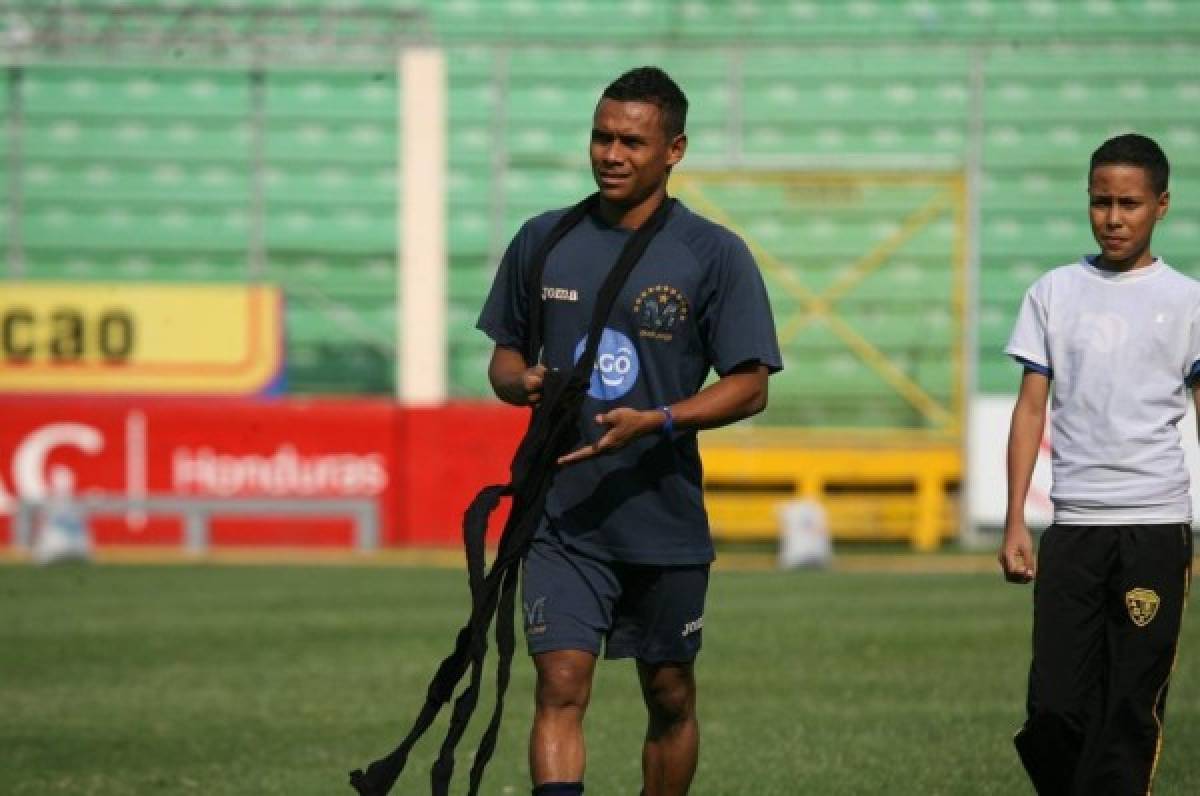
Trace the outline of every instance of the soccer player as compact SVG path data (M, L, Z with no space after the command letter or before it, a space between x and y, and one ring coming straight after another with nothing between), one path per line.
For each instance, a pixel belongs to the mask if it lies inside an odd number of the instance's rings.
M768 375L782 366L767 294L751 252L735 234L676 203L625 284L604 329L589 390L579 420L582 446L562 457L543 520L524 563L522 588L526 639L537 672L535 713L529 752L533 792L539 796L572 796L583 792L585 749L582 726L597 658L603 648L608 658L634 658L648 716L642 759L645 796L686 794L696 768L698 741L693 663L701 646L705 596L713 550L701 493L701 469L696 432L754 415L766 406ZM539 285L526 284L534 253L565 211L550 211L525 222L506 252L477 325L496 343L488 374L496 394L509 404L526 405L538 402L546 368L569 370L583 348L598 289L630 236L666 201L669 172L685 156L687 99L675 82L659 68L643 67L625 73L605 89L594 111L590 143L591 166L598 189L591 211L552 248ZM541 361L525 361L532 301L542 301L544 345ZM710 367L719 378L702 389Z
M1088 176L1089 217L1100 254L1048 272L1026 292L1007 351L1024 369L1008 441L1008 509L1000 562L1006 579L1020 584L1034 580L1033 656L1028 685L1027 719L1015 739L1016 749L1039 794L1147 794L1160 753L1165 700L1177 646L1192 560L1191 501L1178 424L1200 376L1200 285L1151 254L1152 230L1168 211L1168 159L1148 137L1129 133L1108 140L1093 153ZM1051 393L1054 522L1041 539L1036 562L1023 511Z

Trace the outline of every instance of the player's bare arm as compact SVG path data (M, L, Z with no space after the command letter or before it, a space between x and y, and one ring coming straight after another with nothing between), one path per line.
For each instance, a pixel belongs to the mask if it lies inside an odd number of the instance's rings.
M720 379L691 397L670 406L670 421L675 428L690 428L703 429L719 427L761 412L767 406L768 368L756 362L748 362L736 367ZM620 449L639 437L660 431L668 421L668 414L661 409L641 410L623 407L595 416L596 423L609 428L597 442L580 448L560 458L558 464L568 464Z
M1008 500L1004 536L998 559L1006 580L1015 583L1028 583L1036 576L1036 562L1031 534L1024 519L1024 507L1044 430L1050 381L1045 375L1027 369L1023 375L1011 422L1007 453Z
M534 405L540 400L545 371L545 365L529 366L521 352L512 348L497 345L494 349L488 371L489 380L495 393L502 401L516 406Z

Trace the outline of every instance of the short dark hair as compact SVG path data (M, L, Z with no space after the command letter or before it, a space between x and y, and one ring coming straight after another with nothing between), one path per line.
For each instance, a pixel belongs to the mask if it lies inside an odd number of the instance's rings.
M601 97L618 101L638 101L654 104L660 109L664 130L669 139L685 132L688 100L676 82L662 69L652 66L644 66L627 71L607 86Z
M1111 138L1103 143L1091 156L1089 178L1098 167L1106 165L1129 165L1144 169L1150 181L1152 189L1157 196L1167 191L1169 179L1169 165L1166 155L1155 141L1149 137L1134 133L1128 133Z

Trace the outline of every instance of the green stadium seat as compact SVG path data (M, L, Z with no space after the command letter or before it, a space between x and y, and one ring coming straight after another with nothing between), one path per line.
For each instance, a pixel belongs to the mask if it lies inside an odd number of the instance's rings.
M527 123L534 121L541 123L573 127L585 132L600 91L594 91L592 85L578 86L544 78L542 80L512 87L506 98L507 102L506 113L512 121Z
M502 56L495 48L486 45L474 44L469 45L453 44L446 47L445 50L452 91L458 86L480 82L490 82L496 77Z
M67 116L138 117L167 119L190 118L241 118L249 106L249 83L244 74L237 71L152 69L128 67L90 67L86 70L70 66L38 66L28 68L22 89L25 111L32 116L48 113Z
M451 215L448 226L448 236L453 252L458 256L486 257L491 250L492 240L492 232L491 221L484 210L464 209Z
M452 345L450 349L449 368L449 378L455 386L457 395L470 398L495 398L487 376L487 372L493 346L485 340L486 345ZM476 333L482 338L482 333Z
M613 3L602 0L560 0L556 2L541 0L485 0L476 3L450 0L451 2L430 4L439 31L444 35L467 35L497 39L525 38L530 39L577 39L582 31L601 29L613 37L646 36L652 31L662 34L670 13L659 4L630 0L613 9Z
M62 201L28 201L23 222L23 232L26 243L33 248L98 250L105 251L157 251L168 252L245 250L245 231L238 219L219 207L192 206L184 202L151 205L130 203L122 205L95 201L66 199Z
M485 339L483 333L475 329L475 325L480 307L470 307L465 302L459 301L451 304L447 310L447 324L448 342L451 347L458 345L478 345Z
M394 165L386 163L351 163L326 161L322 162L294 164L271 164L265 170L265 197L267 202L287 202L303 196L315 201L317 197L332 210L345 204L367 203L394 209L397 201L397 175Z
M902 306L881 306L871 312L847 319L852 327L879 350L894 354L918 356L934 352L947 358L958 333L949 309L932 303L922 305Z
M589 169L572 168L531 167L512 170L506 177L504 184L505 203L516 207L529 208L531 213L540 213L549 208L571 204L595 190L595 185Z
M814 355L808 359L805 368L786 368L771 379L773 391L801 398L811 396L841 396L850 397L882 395L890 391L886 384L861 360L848 351L836 351Z
M449 125L453 126L469 122L486 124L492 120L501 109L501 99L498 95L493 79L489 77L481 79L460 78L456 81L452 73L448 95Z
M746 117L755 121L783 123L790 121L841 123L916 120L927 123L945 120L963 123L966 119L968 92L962 77L952 81L943 76L935 82L921 78L894 76L880 80L853 75L838 75L815 81L805 77L778 77L748 84L744 99Z
M298 296L313 295L325 298L353 301L364 300L389 302L396 293L396 264L394 255L389 252L361 255L349 254L298 252L292 253L270 250L264 276L268 280L296 292Z
M494 154L493 140L494 134L489 124L482 122L477 123L464 123L451 126L448 131L450 158L452 164L482 169L491 165Z
M134 115L105 117L70 115L54 112L31 114L26 121L23 148L32 157L113 160L221 161L246 167L251 157L251 138L249 125L242 120L202 118L158 118Z
M337 302L304 298L289 294L287 298L286 317L288 338L299 343L318 343L324 341L347 342L372 345L383 348L389 347L394 336L394 309L389 305Z
M321 119L351 121L371 121L394 125L400 96L394 69L381 69L371 73L324 71L284 71L269 73L264 80L265 115L272 120L293 119L310 120Z
M757 47L745 54L742 69L748 81L776 80L783 76L815 83L841 78L863 83L896 81L900 79L965 80L970 66L971 54L969 49L956 45L886 48L862 48L843 44L812 47Z
M25 266L28 275L33 279L64 280L125 281L245 283L250 277L247 264L238 252L205 252L201 251L167 252L144 249L139 250L100 252L95 250L82 252L75 245L59 248L31 246L27 249Z
M979 294L981 302L1000 306L1014 313L1026 291L1049 268L1039 268L1035 263L1025 261L1007 262L995 262L987 259L981 266L979 278Z
M395 390L394 353L389 349L369 344L338 342L319 341L311 343L289 343L285 371L288 390L293 392L337 395L390 394Z
M323 251L345 253L373 253L395 251L395 209L379 202L343 203L332 205L314 201L281 201L268 204L265 228L265 240L268 248L286 252L309 251Z
M489 208L492 196L493 186L493 176L479 169L462 163L450 162L447 174L447 187L450 205L454 207L469 207L476 210Z
M23 191L27 198L49 201L56 200L65 201L90 200L96 202L94 213L103 213L112 205L138 205L152 209L165 202L184 203L190 206L207 207L210 213L246 212L251 192L249 176L244 169L230 163L168 162L88 159L70 160L41 155L25 161Z
M494 281L495 270L493 266L472 267L452 265L448 273L448 293L458 307L469 315L475 314L482 306Z
M890 353L910 355L932 352L948 355L956 335L954 320L947 309L927 304L896 305L859 303L836 307L835 314L839 321L878 350ZM783 343L787 349L836 351L847 352L851 350L832 323L822 318L808 316L808 322L801 326L792 338ZM791 318L777 313L780 328L791 328Z
M782 156L807 155L926 155L961 154L966 141L965 136L957 127L945 123L938 125L904 124L889 121L851 122L816 120L803 121L798 119L793 121L769 122L749 121L744 134L744 147L749 154Z
M1172 214L1156 234L1155 248L1184 271L1200 274L1200 184L1190 176L1200 168L1199 86L1194 41L1200 34L1200 6L1171 0L915 0L691 0L674 4L637 0L413 0L427 12L448 57L451 384L454 395L489 395L484 372L490 345L471 327L504 247L521 222L549 207L568 205L592 189L586 154L589 117L604 83L628 66L659 62L680 80L691 99L689 156L679 175L695 174L699 195L677 180L677 195L701 213L712 203L728 211L732 226L772 255L764 270L781 326L805 308L773 268L781 261L814 291L830 286L932 195L932 187L857 186L853 197L809 187L717 184L703 173L740 168L742 159L781 167L797 156L837 169L860 160L885 171L894 158L957 168L971 148L972 68L981 67L985 123L980 224L980 352L1003 345L1022 292L1037 275L1093 249L1084 214L1082 162L1105 135L1137 127L1164 142L1174 165ZM30 272L49 278L243 279L249 269L254 145L248 114L255 91L246 70L32 64L25 68L22 230ZM283 284L293 302L342 305L390 346L395 326L375 305L391 307L395 293L398 82L392 69L270 69L263 84L267 279ZM835 303L838 316L940 390L948 384L946 373L928 371L924 350L947 350L956 221L948 210ZM824 374L822 386L772 392L772 413L853 425L925 422L870 372L860 373L841 340L820 324L803 328L789 345L787 379ZM391 355L370 344L346 343L346 351L316 339L294 345L288 373L293 389L340 391L351 385L391 392ZM387 0L220 0L226 9L295 9L310 29L333 8L396 9ZM1015 383L1010 364L980 364L980 383L1010 393ZM178 0L124 0L123 6L178 8Z
M983 393L992 393L1007 394L1015 392L1020 380L1021 369L1013 360L1002 353L1004 339L997 344L982 346L978 365L976 389Z
M276 163L313 162L383 163L395 163L397 152L394 124L386 120L331 120L325 119L299 120L271 118L265 131L263 147L267 158ZM330 157L336 151L336 157Z
M723 162L733 146L733 137L728 125L694 123L689 118L687 157L693 162L704 159L714 162Z
M590 109L584 119L567 123L555 123L544 120L537 114L511 117L504 145L513 159L553 159L552 153L565 153L578 152L583 157L588 151L590 132Z

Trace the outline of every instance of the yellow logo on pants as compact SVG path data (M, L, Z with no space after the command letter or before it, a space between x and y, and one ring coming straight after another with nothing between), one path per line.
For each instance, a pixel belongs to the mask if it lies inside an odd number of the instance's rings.
M1125 596L1125 600L1130 617L1134 624L1140 627L1146 626L1155 618L1160 602L1160 598L1152 589L1136 588L1129 591Z

